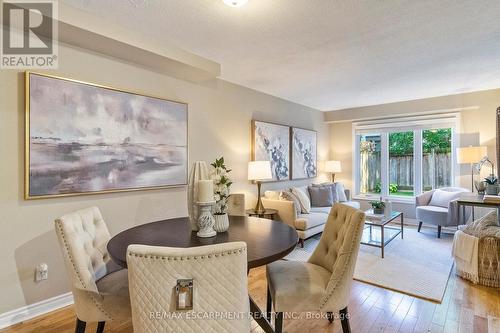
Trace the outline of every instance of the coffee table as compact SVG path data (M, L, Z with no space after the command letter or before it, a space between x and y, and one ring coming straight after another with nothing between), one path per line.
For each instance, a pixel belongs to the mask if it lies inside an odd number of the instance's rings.
M364 212L367 214L361 242L361 244L381 248L381 257L384 258L384 249L386 245L399 235L401 235L402 240L404 232L403 227L404 220L402 212L392 211L389 217L387 217L380 215L373 217L373 210L371 209ZM400 227L392 226L388 224L399 218L400 220Z

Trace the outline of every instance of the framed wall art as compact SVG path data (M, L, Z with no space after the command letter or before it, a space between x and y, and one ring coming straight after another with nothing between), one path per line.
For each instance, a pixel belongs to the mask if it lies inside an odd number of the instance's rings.
M42 74L26 72L26 143L25 198L30 199L124 191L152 189L186 185L187 181L188 151L187 129L188 123L188 104L144 95L122 90L74 80Z
M313 178L317 176L317 132L315 131L292 127L291 130L291 139L292 151L291 155L292 165L292 179L296 179Z
M291 127L272 123L252 120L252 160L269 160L271 163L273 181L288 180L290 177L290 128Z

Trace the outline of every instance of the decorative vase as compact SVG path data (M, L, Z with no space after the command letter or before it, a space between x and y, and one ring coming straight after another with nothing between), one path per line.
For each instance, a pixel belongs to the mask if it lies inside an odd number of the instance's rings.
M212 207L216 202L196 202L199 207L199 214L197 226L199 230L197 233L197 237L206 238L216 236L216 232L213 227L214 227L215 220L212 214Z
M209 180L209 175L208 170L206 162L202 161L196 161L193 165L189 176L188 187L188 210L190 223L192 231L198 231L198 226L197 224L199 213L197 202L198 196L198 186L197 184L199 180Z
M475 185L476 189L477 190L479 195L483 195L485 194L486 186L487 183L484 181L475 181Z
M392 214L392 202L387 199L383 202L385 203L384 214L386 218L390 218Z
M384 209L382 208L373 208L373 213L376 214L384 214Z
M229 227L229 219L227 213L223 213L225 214L214 214L215 222L214 226L214 230L219 233L221 233L227 231Z
M498 186L497 184L493 185L489 184L486 187L486 194L491 195L497 195L498 193Z

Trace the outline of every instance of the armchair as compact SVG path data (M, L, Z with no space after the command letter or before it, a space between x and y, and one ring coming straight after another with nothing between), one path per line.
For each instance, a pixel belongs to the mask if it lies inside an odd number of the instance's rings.
M431 190L415 197L416 211L416 218L419 224L418 229L419 233L423 223L434 225L436 225L438 229L437 237L441 238L441 227L456 226L460 224L465 224L469 217L471 212L470 207L467 207L462 221L458 221L458 211L457 200L461 193L470 192L464 188L452 187L446 187L441 189Z

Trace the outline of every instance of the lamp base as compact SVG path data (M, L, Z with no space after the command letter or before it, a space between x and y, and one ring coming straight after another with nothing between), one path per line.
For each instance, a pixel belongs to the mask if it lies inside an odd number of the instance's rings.
M255 213L259 214L263 214L265 212L265 208L262 202L261 197L261 182L259 181L257 181L258 192L258 196L257 203L254 209Z

